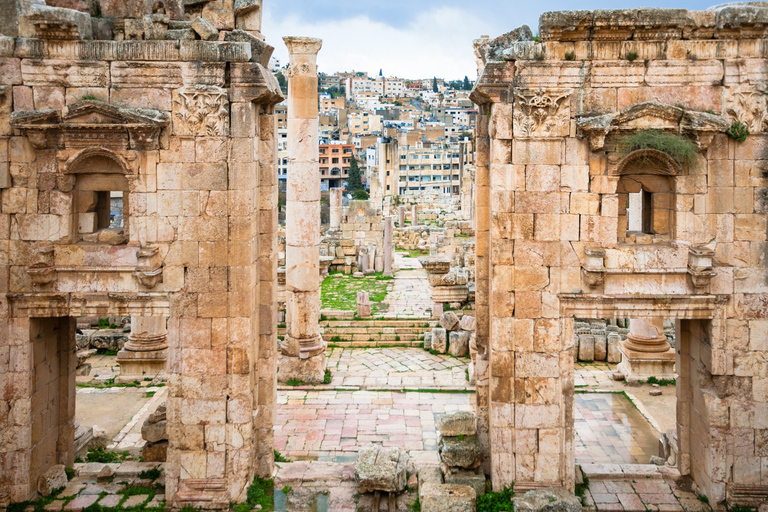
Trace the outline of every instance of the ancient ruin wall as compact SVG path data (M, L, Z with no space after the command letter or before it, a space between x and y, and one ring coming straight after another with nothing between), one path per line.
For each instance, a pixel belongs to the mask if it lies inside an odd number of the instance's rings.
M692 12L680 10L573 11L543 14L540 27L541 42L484 41L477 45L483 71L472 98L480 105L476 183L477 276L478 408L494 489L514 482L516 490L552 484L574 487L573 378L573 318L676 318L685 336L677 350L679 467L713 503L758 501L768 494L766 429L768 410L765 265L767 190L764 162L768 156L765 34L768 10L755 7L729 7L718 11ZM695 154L688 162L651 149L626 154L621 141L648 127L695 144ZM647 178L644 188L654 195L653 218L659 220L648 233L626 233L627 191ZM751 133L740 143L725 134L735 120L744 123Z
M19 38L0 37L0 341L0 490L9 492L13 502L34 497L38 478L49 463L70 464L74 415L72 367L62 363L59 425L50 425L51 434L33 447L35 422L45 415L44 404L32 400L35 362L34 336L77 316L159 316L168 318L168 423L169 445L166 492L170 507L226 508L231 501L241 501L254 474L270 475L273 468L272 426L275 403L277 230L277 182L273 105L282 99L276 79L265 68L272 50L252 24L261 2L238 2L235 10L221 2L208 3L219 10L194 24L174 25L173 16L143 2L135 18L111 19L106 38L101 22L81 13L29 1L18 22ZM123 229L106 227L99 215L104 192L123 193ZM58 445L51 441L58 428Z

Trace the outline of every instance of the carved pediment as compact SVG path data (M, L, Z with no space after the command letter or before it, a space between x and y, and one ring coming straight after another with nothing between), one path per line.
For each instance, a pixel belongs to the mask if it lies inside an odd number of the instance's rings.
M160 130L169 123L169 117L166 113L150 109L134 109L120 108L97 100L83 100L64 108L61 112L56 110L13 112L11 125L25 134L36 148L55 147L73 149L101 146L113 149L153 149L158 146Z
M624 109L618 112L599 116L577 118L577 126L580 131L589 137L591 150L598 150L603 148L606 136L615 132L632 132L643 129L653 129L693 135L701 149L706 149L710 143L715 133L724 133L731 125L725 117L713 113L693 111L679 107L655 102L644 102Z

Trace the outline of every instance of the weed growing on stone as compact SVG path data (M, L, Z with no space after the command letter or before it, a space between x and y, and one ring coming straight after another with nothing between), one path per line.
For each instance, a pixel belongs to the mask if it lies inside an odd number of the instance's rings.
M696 158L698 153L697 146L692 142L680 136L653 129L645 129L639 131L632 135L625 138L619 142L619 146L620 152L626 155L636 150L645 149L655 149L668 155L680 164L691 164Z
M707 496L702 494L697 495L697 499L701 502L709 504L709 500Z
M637 52L630 52L626 55L626 59L631 62L636 61L639 56Z
M421 510L421 506L420 501L418 495L415 500L412 504L408 505L408 509L414 512L420 512Z
M652 384L657 384L660 386L664 386L675 385L676 383L676 379L657 379L656 377L652 376L648 378L647 383Z
M283 456L280 452L275 449L274 452L274 458L275 462L290 462L290 460Z
M725 134L730 138L738 142L744 142L750 133L748 127L743 123L739 121L735 121L728 129Z
M274 509L274 482L272 479L264 480L257 477L249 487L247 493L246 502L234 506L235 512L248 512L254 509L258 509L264 512L272 512ZM197 512L193 510L189 512Z
M94 449L89 449L85 460L86 462L109 463L114 463L124 461L130 455L128 451L118 452L109 452L102 448L98 448Z
M142 471L137 474L140 479L145 479L154 480L160 477L162 472L162 468L156 467L151 469Z
M512 489L513 483L499 492L487 492L486 494L477 497L477 512L505 512L512 509L511 501L514 496L514 493Z
M323 384L330 384L332 381L332 375L331 370L326 368L324 375Z
M284 486L282 490L283 493L287 495L288 494L292 492L292 486Z
M571 61L575 60L575 52L566 52L564 56L565 60Z

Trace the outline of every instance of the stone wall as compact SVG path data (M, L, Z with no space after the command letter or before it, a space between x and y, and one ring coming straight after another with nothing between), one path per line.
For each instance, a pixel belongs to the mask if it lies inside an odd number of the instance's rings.
M209 2L197 13L210 17L177 26L153 6L151 15L123 13L105 33L92 32L99 25L86 14L29 1L18 22L21 38L0 37L0 337L11 342L0 362L0 382L9 383L0 397L0 422L13 421L0 429L0 487L9 488L13 502L34 497L38 475L50 461L69 464L72 435L60 436L74 419L74 407L62 409L56 453L47 439L31 447L36 418L44 416L45 402L30 401L36 323L83 316L168 317L168 463L165 474L168 505L221 508L245 498L246 489L255 474L271 475L273 467L273 426L276 380L277 181L273 105L282 100L276 80L265 68L272 50L252 24L253 3ZM123 226L92 224L93 193L123 192ZM60 379L73 377L74 365L60 373ZM69 335L74 358L75 333ZM40 465L29 471L32 456Z
M541 15L541 42L479 42L481 76L472 97L482 108L477 132L476 188L477 378L478 437L485 447L495 490L515 481L515 490L553 484L574 488L573 405L573 319L666 317L686 323L701 335L688 337L687 350L678 351L677 369L682 384L678 408L679 468L713 504L766 499L768 488L763 430L768 418L765 365L766 274L762 256L766 241L766 177L763 169L768 149L764 112L766 103L765 8L729 7L717 11L689 12L682 10L572 11ZM670 185L669 193L653 206L668 212L670 228L628 237L620 223L620 209L626 205L627 180L651 175ZM694 144L695 156L686 162L651 147L625 153L621 141L647 127ZM742 143L724 133L738 120L751 131ZM693 390L702 380L713 384Z

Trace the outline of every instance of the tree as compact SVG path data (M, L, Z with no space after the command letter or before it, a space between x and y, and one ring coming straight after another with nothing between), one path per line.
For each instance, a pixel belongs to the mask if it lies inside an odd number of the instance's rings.
M286 94L287 92L287 81L284 75L280 70L276 74L277 79L280 87L283 93Z
M432 88L432 92L437 93L439 89L438 88L437 80L435 76L433 79Z
M464 90L470 90L472 89L472 85L467 76L464 77L463 86Z
M347 183L347 190L351 192L358 190L364 190L364 185L363 185L357 160L353 154L350 160L349 177Z

